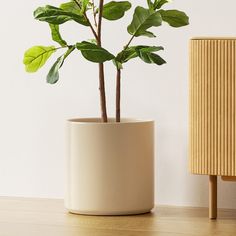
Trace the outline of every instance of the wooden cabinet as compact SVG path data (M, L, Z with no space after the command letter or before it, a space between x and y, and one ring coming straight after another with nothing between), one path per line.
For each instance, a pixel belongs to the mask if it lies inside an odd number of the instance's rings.
M217 198L217 176L224 176L225 179L235 180L236 172L236 81L236 38L194 38L190 40L190 103L190 146L189 151L190 161L189 165L191 173L196 174L209 175L210 191L210 218L216 218Z

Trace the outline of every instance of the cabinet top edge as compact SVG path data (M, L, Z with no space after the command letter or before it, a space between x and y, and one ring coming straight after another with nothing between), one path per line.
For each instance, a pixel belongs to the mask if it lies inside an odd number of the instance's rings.
M236 37L192 37L190 40L192 41L197 40L236 40Z

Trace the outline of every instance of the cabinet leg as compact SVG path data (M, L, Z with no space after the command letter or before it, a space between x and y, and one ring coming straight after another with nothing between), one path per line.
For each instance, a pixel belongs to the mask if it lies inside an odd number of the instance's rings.
M209 178L209 218L212 219L216 219L217 217L217 176L210 175Z

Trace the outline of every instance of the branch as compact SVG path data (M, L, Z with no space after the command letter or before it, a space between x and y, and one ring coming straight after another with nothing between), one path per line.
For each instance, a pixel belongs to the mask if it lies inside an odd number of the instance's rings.
M88 18L86 13L84 13L84 15L89 24L90 29L91 27L92 32L94 35L96 40L99 41L98 36L91 23L89 19L90 18Z
M89 23L89 27L90 27L94 36L97 41L98 41L98 36L91 23L88 17L87 16L86 12L83 13L83 14L85 18L88 22ZM81 8L81 4L80 6L79 2L76 1L78 0L74 0L74 1L80 9L81 10L82 10Z
M108 122L106 104L106 97L105 84L104 65L103 63L99 63L99 80L100 98L101 104L102 118L103 122ZM102 22L103 8L104 0L100 0L99 5L99 13L98 26L98 30L97 34L98 38L98 46L101 46L101 34Z
M133 40L135 36L134 34L124 48L125 51L129 46Z
M119 69L117 69L116 85L116 122L120 122L121 120L120 108L121 98L121 70Z
M104 0L100 0L99 7L99 12L98 27L98 34L97 32L98 38L98 45L101 46L101 32L102 22L103 10Z

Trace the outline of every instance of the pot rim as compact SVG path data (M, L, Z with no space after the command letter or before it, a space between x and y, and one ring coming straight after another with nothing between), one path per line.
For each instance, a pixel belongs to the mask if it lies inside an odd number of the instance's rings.
M156 121L149 119L145 119L127 118L123 118L122 117L121 122L117 122L116 123L115 118L109 118L107 123L102 122L101 118L89 117L91 118L75 118L69 119L66 121L70 123L85 124L92 124L109 125L129 124L142 123L153 123Z

